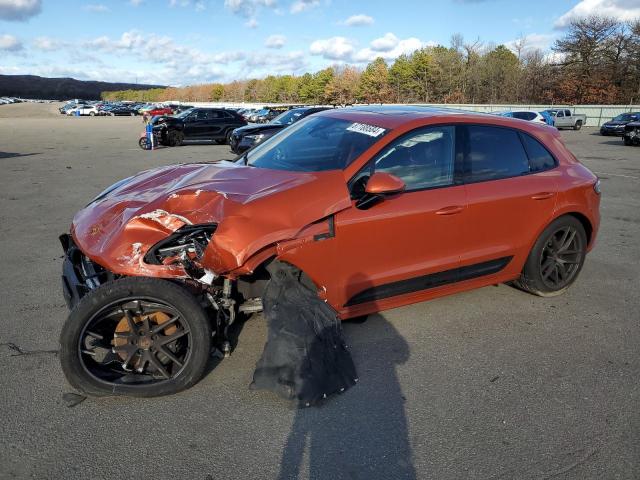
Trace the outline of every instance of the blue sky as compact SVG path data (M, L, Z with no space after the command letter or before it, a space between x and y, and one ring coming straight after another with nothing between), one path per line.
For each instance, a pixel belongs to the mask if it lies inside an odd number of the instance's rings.
M362 66L378 55L390 60L426 45L440 44L448 45L452 34L461 33L468 42L480 38L486 45L503 43L509 46L522 35L527 38L527 48L538 48L547 51L571 18L598 13L625 19L640 17L640 0L427 0L421 1L271 0L0 0L0 73L71 77L83 79L181 85L290 73L298 74L344 63Z

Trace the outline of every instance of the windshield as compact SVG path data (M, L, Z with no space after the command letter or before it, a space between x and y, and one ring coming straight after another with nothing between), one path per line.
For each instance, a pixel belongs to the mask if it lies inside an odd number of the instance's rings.
M344 169L367 149L386 134L387 130L376 126L328 117L315 117L311 116L302 120L287 128L269 140L246 153L246 163L251 166L270 169L311 172L329 170Z
M194 109L190 108L192 109L185 110L176 115L174 115L178 118L184 118L189 115L192 111Z
M299 110L290 110L282 113L273 119L270 123L284 125L289 125L293 123L300 118L300 117L304 112L304 110Z
M624 113L626 114L621 114L617 116L612 120L617 121L625 122L633 120L633 115L628 113Z

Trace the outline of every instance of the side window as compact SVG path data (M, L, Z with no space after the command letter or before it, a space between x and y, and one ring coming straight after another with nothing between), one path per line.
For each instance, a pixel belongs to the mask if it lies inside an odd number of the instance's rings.
M195 116L197 120L205 120L208 118L208 114L206 110L198 110Z
M405 182L407 190L413 190L444 186L453 184L454 176L455 141L455 126L439 126L418 129L394 141L374 158L374 172L385 172L395 175Z
M487 126L467 126L466 130L467 134L465 162L465 182L476 182L494 180L518 176L529 172L529 164L527 156L517 131L506 128Z
M527 134L522 133L521 136L529 158L530 170L532 172L542 172L554 168L556 164L555 160L546 148L539 142Z
M564 115L563 111L558 111L556 116L559 117L564 117Z
M565 116L570 117L571 115L571 111L569 110L565 110L564 112Z

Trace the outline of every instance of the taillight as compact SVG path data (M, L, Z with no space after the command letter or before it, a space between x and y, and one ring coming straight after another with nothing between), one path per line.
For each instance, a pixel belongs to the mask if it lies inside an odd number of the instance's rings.
M601 183L600 179L596 179L598 180L594 183L593 188L596 194L600 195L601 193Z

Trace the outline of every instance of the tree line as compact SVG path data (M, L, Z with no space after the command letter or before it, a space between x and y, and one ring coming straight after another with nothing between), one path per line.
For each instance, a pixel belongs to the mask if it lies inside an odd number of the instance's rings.
M378 57L362 69L345 64L302 75L271 75L264 78L141 91L126 90L102 93L106 100L131 100L155 102L172 100L214 102L252 102L304 104L401 103L489 103L572 104L623 104L640 103L640 20L621 22L611 18L594 16L572 21L563 37L555 42L549 54L528 45L526 37L522 37L511 46L487 44L479 40L468 41L460 34L453 35L449 46L426 47L398 57L390 64Z

